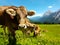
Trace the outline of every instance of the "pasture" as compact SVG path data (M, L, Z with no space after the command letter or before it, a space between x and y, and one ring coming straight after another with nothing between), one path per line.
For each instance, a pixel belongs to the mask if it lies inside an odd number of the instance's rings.
M19 30L16 31L16 36L17 42L16 40L16 45L60 45L60 24L38 24L40 27L42 31L41 32L40 36L34 37L32 37L32 32L30 36L27 36L23 35L23 33ZM2 28L0 28L0 45L7 45L9 43L8 40L8 36L6 35L5 37L4 32ZM8 31L6 29L7 33L8 35ZM0 25L0 27L1 27L1 26ZM47 31L44 31L45 30Z

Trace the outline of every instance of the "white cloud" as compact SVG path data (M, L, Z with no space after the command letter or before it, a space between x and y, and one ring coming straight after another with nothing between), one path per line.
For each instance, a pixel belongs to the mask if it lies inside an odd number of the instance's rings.
M42 13L38 13L33 16L38 16L42 17L44 15Z
M48 6L48 8L52 8L54 6Z

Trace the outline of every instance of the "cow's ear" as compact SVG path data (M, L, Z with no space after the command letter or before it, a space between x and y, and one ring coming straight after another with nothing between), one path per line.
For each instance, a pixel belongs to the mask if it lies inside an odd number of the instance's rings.
M10 14L10 16L13 20L15 15L16 17L16 11L12 9L6 9L6 12L9 16Z
M27 12L29 16L31 16L35 14L35 12L33 11L29 11Z

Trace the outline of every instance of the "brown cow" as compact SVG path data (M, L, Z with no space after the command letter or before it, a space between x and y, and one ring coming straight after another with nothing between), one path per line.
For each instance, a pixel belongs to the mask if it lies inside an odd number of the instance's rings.
M17 30L20 25L20 27L25 27L26 25L25 25L25 20L27 17L25 17L26 15L20 10L19 6L18 8L14 6L0 6L0 25L3 25L3 28L8 27L9 35L11 33L12 35L11 35L15 41L16 43L16 38L15 38L15 30ZM33 15L34 14L34 12L32 13L32 12L28 12L28 14L27 15L29 15L30 14L30 15ZM11 37L9 39L9 42ZM13 45L12 43L11 45ZM31 13L31 14L30 13Z
M14 6L2 6L0 7L0 25L4 25L2 27L4 27L4 30L6 26L9 26L11 23L15 23L22 27L26 26L26 22L28 25L31 25L31 24L27 18L28 15L32 16L33 14L36 14L33 11L28 12L24 6L21 6L17 8L17 7ZM15 16L15 14L17 15ZM15 21L13 22L13 21ZM13 10L14 9L14 10ZM16 13L17 13L17 14ZM11 20L11 21L10 20ZM10 23L10 24L9 23Z

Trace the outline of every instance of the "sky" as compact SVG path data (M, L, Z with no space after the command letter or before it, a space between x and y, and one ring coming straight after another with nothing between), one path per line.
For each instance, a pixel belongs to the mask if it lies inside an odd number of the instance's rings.
M39 15L42 16L42 14L48 10L54 11L58 11L56 10L60 9L60 0L0 0L0 6L13 6L11 5L16 6L21 6L22 5L26 7L28 11L29 10L34 10L35 11L37 16Z

